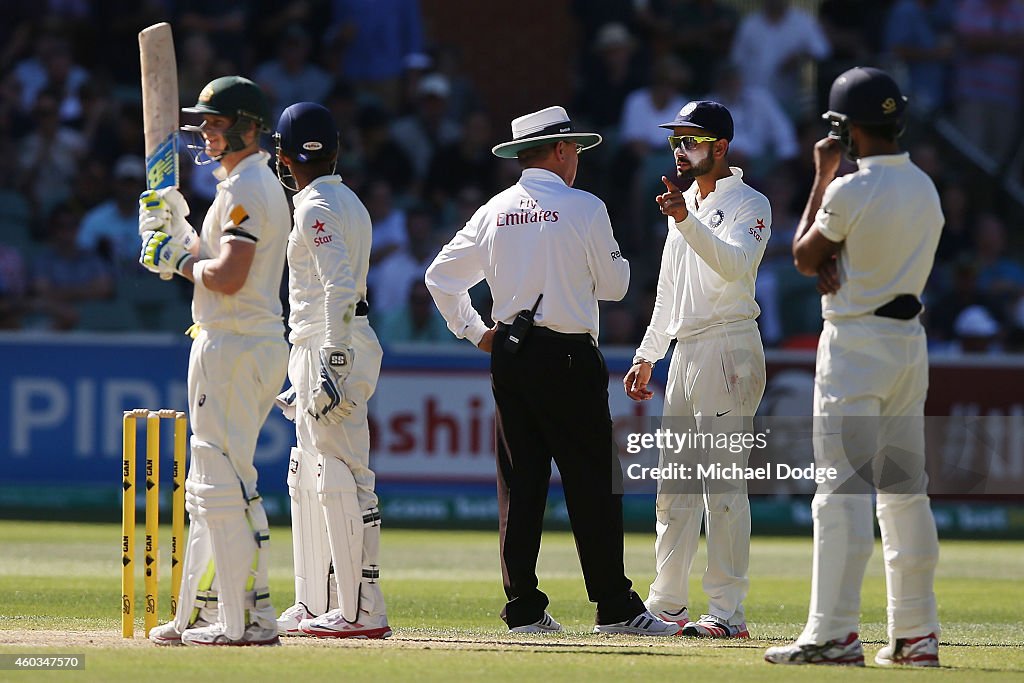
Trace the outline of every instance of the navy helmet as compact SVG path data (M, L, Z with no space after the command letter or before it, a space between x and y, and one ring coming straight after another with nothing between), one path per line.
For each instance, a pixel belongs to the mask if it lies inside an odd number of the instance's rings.
M320 104L309 102L301 102L292 105L285 109L280 118L275 136L279 151L301 163L322 159L330 159L336 155L339 147L339 133L331 112Z

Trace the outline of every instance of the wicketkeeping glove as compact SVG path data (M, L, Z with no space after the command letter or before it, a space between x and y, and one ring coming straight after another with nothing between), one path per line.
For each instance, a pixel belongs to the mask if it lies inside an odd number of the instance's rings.
M173 239L166 233L159 231L148 231L142 235L142 248L139 261L147 270L155 273L172 275L176 273L184 275L186 269L192 262L194 258L180 243Z
M351 371L355 353L352 348L325 347L318 351L321 363L320 384L313 391L311 404L307 412L323 424L331 425L340 423L351 414L357 404L345 396L345 382Z
M159 231L167 233L185 247L194 257L198 257L199 241L197 233L185 219L189 215L190 210L185 199L175 186L158 190L146 190L139 197L139 231L141 235L147 232Z

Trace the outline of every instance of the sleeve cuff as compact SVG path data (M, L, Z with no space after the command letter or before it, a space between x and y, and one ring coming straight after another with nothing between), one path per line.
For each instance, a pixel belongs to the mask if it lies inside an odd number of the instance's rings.
M472 342L474 346L478 345L482 338L489 328L484 324L482 320L478 320L474 323L467 326L462 337Z
M694 217L692 212L688 212L687 217L681 222L673 220L674 225L679 232L685 235L689 232L692 232L696 224L696 220Z
M819 224L814 224L820 234L827 239L832 242L836 243L840 243L844 241L843 237Z

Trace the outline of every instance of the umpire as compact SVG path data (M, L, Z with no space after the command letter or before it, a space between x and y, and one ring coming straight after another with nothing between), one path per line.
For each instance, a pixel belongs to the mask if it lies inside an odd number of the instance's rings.
M493 147L496 157L517 158L523 170L520 180L482 206L436 257L426 273L426 283L450 330L491 354L491 375L496 408L500 554L507 603L500 614L512 632L539 633L562 631L562 626L547 613L548 598L538 587L536 568L553 458L559 471L590 601L597 603L595 632L675 636L679 627L656 619L646 609L623 570L622 496L612 492L620 470L612 446L612 424L608 404L608 371L596 341L598 334L598 300L620 300L628 289L629 265L619 251L604 202L586 192L572 188L581 152L602 142L600 134L576 132L564 108L553 106L512 120L513 140ZM472 306L467 290L485 278L492 292L494 328L489 329Z

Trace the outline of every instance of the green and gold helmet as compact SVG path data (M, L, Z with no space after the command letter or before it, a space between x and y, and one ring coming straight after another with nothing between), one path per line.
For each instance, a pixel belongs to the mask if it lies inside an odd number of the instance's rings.
M266 97L261 88L251 80L240 76L224 76L211 81L201 91L194 106L182 108L182 112L189 114L226 116L233 119L232 125L224 133L229 151L238 151L245 148L241 135L250 129L250 124L254 123L259 132L270 132L270 108ZM193 133L201 133L201 126L187 125L182 126L183 130Z

